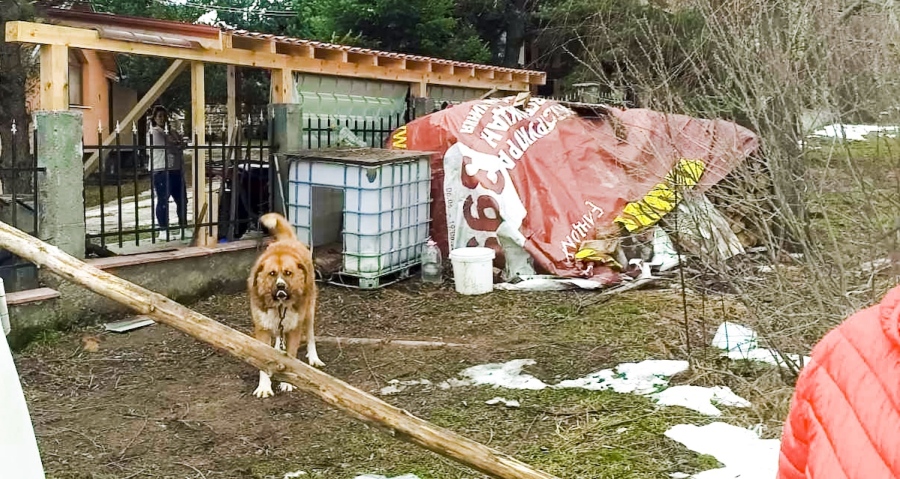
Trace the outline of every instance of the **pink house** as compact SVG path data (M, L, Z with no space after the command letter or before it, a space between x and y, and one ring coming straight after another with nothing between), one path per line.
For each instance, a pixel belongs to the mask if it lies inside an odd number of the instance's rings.
M69 55L69 109L83 112L83 131L84 143L88 145L98 145L98 128L102 128L103 132L107 133L133 108L139 99L136 91L121 85L115 54L88 50L82 50L71 48ZM32 112L40 108L39 76L36 72L30 80L26 102L28 110ZM121 140L123 144L133 144L131 125L122 125ZM47 14L52 21L52 9Z

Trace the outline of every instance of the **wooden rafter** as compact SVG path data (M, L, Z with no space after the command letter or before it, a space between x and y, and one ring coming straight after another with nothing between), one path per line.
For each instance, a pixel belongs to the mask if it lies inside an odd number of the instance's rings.
M69 47L129 54L143 55L275 70L285 70L327 75L362 78L418 84L422 83L482 89L497 88L504 91L526 91L533 85L545 84L545 73L470 64L462 64L427 58L391 54L369 50L338 50L332 45L299 44L295 42L278 43L278 39L269 37L257 39L233 34L231 39L221 42L222 48L185 48L105 38L94 29L16 21L6 23L6 41L47 45L65 45ZM308 55L300 55L278 45L291 45L307 48Z

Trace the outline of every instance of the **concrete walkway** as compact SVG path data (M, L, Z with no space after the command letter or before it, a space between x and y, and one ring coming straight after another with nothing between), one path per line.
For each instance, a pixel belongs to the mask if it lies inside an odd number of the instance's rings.
M147 190L138 194L137 199L133 196L129 196L121 198L121 225L119 225L119 200L110 201L103 205L102 211L100 205L89 208L85 211L86 234L112 233L120 231L131 231L138 228L148 229L156 223L153 203L158 199L152 197L151 190ZM189 187L187 191L187 209L189 218L193 218L194 199L193 188ZM178 221L175 203L170 198L169 203L169 225L177 225ZM206 192L208 198L209 192L218 190L221 180L212 180L207 185Z

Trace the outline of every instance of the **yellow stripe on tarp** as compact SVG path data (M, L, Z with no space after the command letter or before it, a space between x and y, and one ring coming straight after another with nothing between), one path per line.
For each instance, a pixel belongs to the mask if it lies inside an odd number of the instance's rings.
M663 183L656 184L640 201L628 203L621 214L614 220L624 226L628 232L635 232L654 225L658 222L668 213L674 210L681 198L677 190L696 186L705 171L705 163L701 160L681 159L666 176Z

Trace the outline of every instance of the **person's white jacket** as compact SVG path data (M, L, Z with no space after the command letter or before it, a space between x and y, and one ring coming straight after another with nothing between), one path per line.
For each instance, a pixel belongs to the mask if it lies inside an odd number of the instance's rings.
M147 144L152 146L148 168L151 171L162 171L168 169L167 164L167 156L164 148L167 144L168 134L162 127L155 125L151 125L148 131L147 137Z

